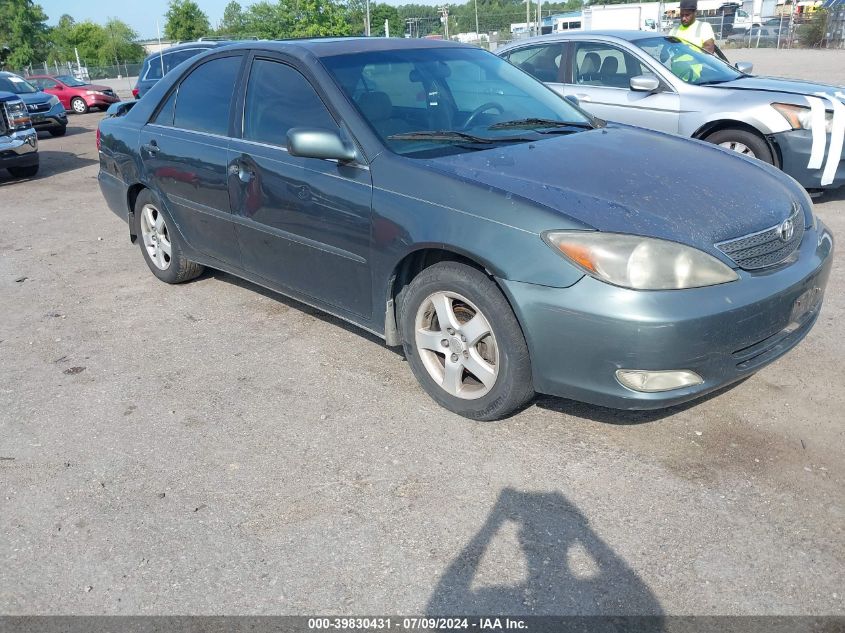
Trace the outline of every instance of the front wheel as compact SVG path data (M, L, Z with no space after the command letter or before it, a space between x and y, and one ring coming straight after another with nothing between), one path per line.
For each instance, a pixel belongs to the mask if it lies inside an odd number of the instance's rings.
M424 270L411 282L402 301L400 316L404 350L414 375L429 395L443 407L467 418L478 420L495 420L505 417L529 401L534 395L528 349L519 324L507 301L497 286L486 274L472 267L455 262L441 262Z
M774 163L772 153L768 145L764 139L755 133L746 130L736 129L724 129L709 135L705 140L748 157L757 159L770 164Z
M84 99L77 97L72 99L70 104L73 111L78 114L84 114L88 112L89 108Z
M163 282L174 284L190 280L200 275L205 270L203 266L187 259L183 254L179 236L173 228L170 219L166 217L158 200L149 190L145 189L137 197L134 214L136 225L135 230L142 253L152 273Z

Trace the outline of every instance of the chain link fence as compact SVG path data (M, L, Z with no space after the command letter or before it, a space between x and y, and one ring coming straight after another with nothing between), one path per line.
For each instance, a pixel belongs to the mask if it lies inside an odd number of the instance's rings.
M117 79L125 77L133 77L138 75L142 66L142 62L122 62L118 64L107 66L89 66L83 65L79 66L74 62L57 63L49 64L45 62L41 64L34 64L18 70L10 71L23 76L47 74L52 75L71 75L82 81L90 81L106 79Z

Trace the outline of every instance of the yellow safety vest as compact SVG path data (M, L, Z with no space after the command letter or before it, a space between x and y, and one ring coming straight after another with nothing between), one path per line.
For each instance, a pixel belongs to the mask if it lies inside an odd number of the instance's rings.
M677 37L701 48L706 41L715 38L712 27L708 28L710 25L696 19L688 28L682 25L675 26L670 32L670 35Z

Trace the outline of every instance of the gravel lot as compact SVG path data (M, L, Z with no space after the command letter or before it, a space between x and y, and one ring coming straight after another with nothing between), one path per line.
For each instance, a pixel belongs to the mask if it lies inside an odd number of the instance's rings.
M0 486L0 614L82 614L546 613L781 614L845 615L845 511L843 458L845 272L836 260L821 317L810 336L786 357L730 390L692 405L657 413L626 414L544 396L515 417L499 423L473 423L441 410L418 388L402 356L364 332L224 274L212 272L179 288L165 285L149 274L137 246L129 245L126 226L107 209L98 190L94 130L101 114L72 116L67 137L41 139L42 172L29 183L0 178ZM756 50L730 53L756 63L758 72L845 82L845 52ZM845 235L845 190L817 200L817 212L839 238Z

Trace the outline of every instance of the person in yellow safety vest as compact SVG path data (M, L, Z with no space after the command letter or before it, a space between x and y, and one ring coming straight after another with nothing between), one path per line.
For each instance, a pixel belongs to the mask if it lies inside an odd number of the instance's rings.
M669 35L677 37L703 49L712 54L715 52L715 34L710 24L706 22L696 20L697 0L681 0L680 5L680 24L672 28Z

